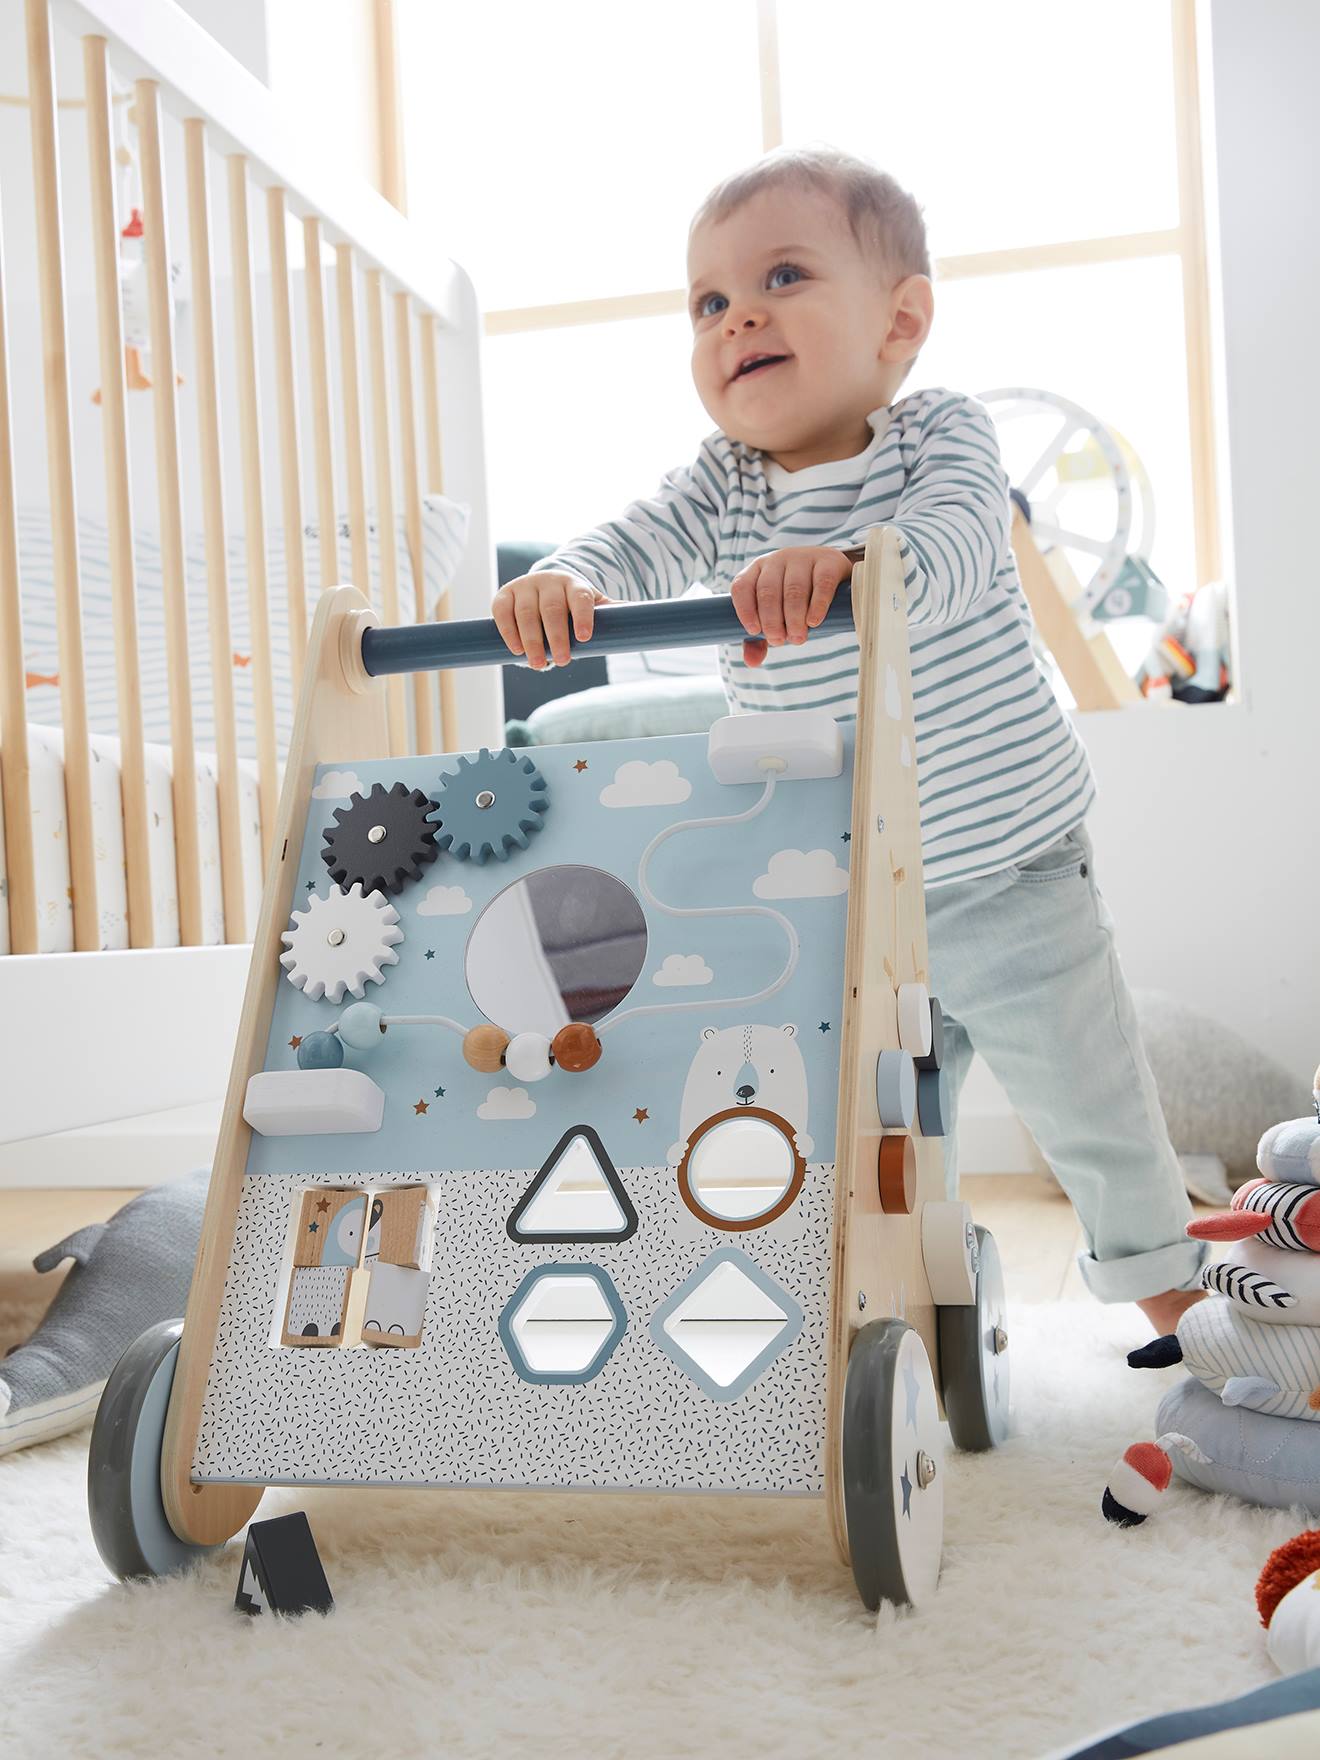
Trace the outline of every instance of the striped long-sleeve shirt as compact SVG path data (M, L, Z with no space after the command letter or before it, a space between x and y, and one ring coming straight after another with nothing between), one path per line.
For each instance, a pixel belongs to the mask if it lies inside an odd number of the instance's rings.
M704 440L694 464L668 474L657 493L537 563L537 569L572 569L615 600L673 598L698 581L726 593L735 575L755 556L790 546L851 547L879 524L897 528L907 587L925 874L930 886L999 871L1040 852L1081 820L1094 795L1087 755L1036 660L1031 644L1031 622L1008 537L1007 483L990 417L978 401L946 390L925 390L871 414L872 442L854 458L788 471L719 432ZM747 667L738 644L720 649L721 678L734 710L825 707L841 720L856 714L858 648L854 631L830 626L801 646L770 647L760 668Z

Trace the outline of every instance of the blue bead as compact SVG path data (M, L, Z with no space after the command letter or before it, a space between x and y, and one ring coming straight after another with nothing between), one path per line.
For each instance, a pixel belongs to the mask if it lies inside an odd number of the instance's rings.
M339 1036L345 1046L364 1052L375 1049L380 1040L382 1011L374 1005L366 1002L357 1002L346 1009L341 1016L338 1025Z
M323 1031L317 1031L303 1037L297 1051L298 1066L303 1069L336 1068L344 1063L344 1051L337 1035Z

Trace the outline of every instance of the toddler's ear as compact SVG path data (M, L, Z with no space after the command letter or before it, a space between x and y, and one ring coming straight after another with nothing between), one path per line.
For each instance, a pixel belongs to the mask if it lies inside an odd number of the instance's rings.
M880 352L880 359L898 364L913 359L926 341L933 321L933 288L929 277L915 273L896 284L891 297L888 332Z

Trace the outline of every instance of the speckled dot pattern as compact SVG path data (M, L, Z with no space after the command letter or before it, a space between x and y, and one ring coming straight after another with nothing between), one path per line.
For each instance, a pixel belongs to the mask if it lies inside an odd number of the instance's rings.
M647 1330L653 1312L707 1257L735 1237L700 1224L676 1201L672 1168L619 1168L641 1224L628 1241L551 1245L514 1242L505 1223L537 1169L364 1174L354 1183L378 1187L424 1181L438 1188L425 1330L421 1347L404 1352L345 1349L300 1350L272 1345L272 1321L288 1290L282 1261L291 1209L301 1188L337 1183L334 1175L246 1177L194 1462L197 1479L281 1483L364 1483L822 1494L833 1166L809 1163L804 1189L789 1211L766 1228L739 1233L735 1243L803 1306L803 1331L738 1400L717 1404L656 1347ZM536 1386L518 1378L498 1334L498 1315L526 1272L538 1264L595 1262L609 1274L629 1315L626 1334L596 1379L582 1385Z

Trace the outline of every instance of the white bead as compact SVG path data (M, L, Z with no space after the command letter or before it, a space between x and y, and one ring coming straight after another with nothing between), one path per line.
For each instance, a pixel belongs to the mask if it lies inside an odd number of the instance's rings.
M344 1044L359 1051L370 1051L378 1045L380 1040L382 1011L371 1003L361 1002L352 1005L341 1015L338 1025L339 1037Z
M516 1035L510 1042L505 1051L505 1066L509 1074L518 1080L528 1082L539 1081L549 1074L551 1067L550 1057L551 1041L539 1033L527 1032Z

